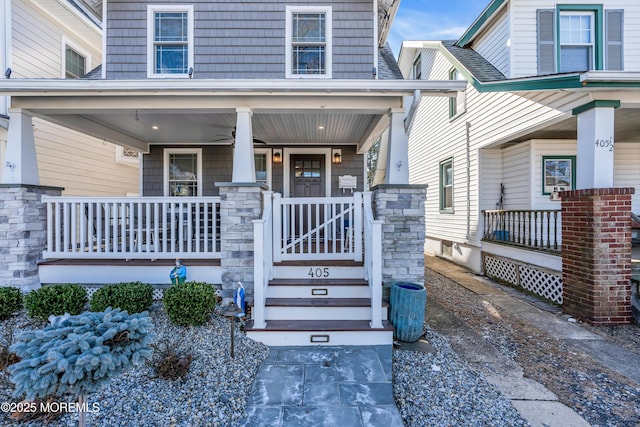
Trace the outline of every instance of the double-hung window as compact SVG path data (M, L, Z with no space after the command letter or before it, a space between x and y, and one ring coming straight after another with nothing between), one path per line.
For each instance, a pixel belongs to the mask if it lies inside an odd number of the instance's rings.
M254 158L255 166L256 182L262 184L266 185L271 190L271 149L267 148L255 148L254 151Z
M452 119L458 116L466 111L466 91L459 91L455 97L449 97L449 118ZM461 73L456 69L451 69L449 73L449 80L465 80Z
M147 57L147 71L149 77L169 77L188 76L189 70L193 63L193 6L171 5L149 5L147 17L148 32Z
M302 78L307 77L331 77L332 69L332 12L331 7L327 6L320 7L308 6L291 7L287 5L286 12L286 68L286 78L297 77Z
M594 59L595 13L587 11L564 11L560 12L559 33L559 51L559 72L585 71L594 69Z
M453 159L448 159L441 162L439 168L440 194L440 212L453 213Z
M85 75L87 71L86 68L86 56L80 53L68 45L65 45L65 78L79 78Z
M184 149L178 148L173 149L164 149L164 196L188 196L193 197L202 195L202 150L188 148Z

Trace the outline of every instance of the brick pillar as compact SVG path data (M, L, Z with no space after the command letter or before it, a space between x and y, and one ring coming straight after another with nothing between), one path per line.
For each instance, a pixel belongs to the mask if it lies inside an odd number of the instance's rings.
M237 287L237 282L241 282L245 288L245 294L247 301L253 301L253 287L254 235L252 220L261 218L262 210L262 192L264 188L261 184L243 183L217 183L221 200L221 222L220 226L222 282L223 296L230 297L232 290Z
M373 188L373 208L376 219L385 220L382 227L383 261L383 282L387 288L392 281L406 281L424 284L425 210L424 205L426 197L426 186L422 185L388 184L382 184Z
M632 188L604 188L600 189L587 189L562 192L562 249L563 311L597 325L611 325L628 323L632 320L630 279L631 275L631 225L630 220Z
M0 286L8 286L17 287L26 292L40 287L40 282L37 263L40 259L46 244L46 207L41 201L42 195L55 196L60 196L62 188L17 184L0 184Z

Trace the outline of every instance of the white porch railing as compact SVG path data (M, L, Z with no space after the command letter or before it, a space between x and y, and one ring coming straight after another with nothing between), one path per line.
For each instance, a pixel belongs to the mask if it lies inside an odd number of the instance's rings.
M272 244L273 226L272 192L268 191L263 193L264 197L264 206L262 219L253 220L254 228L254 304L252 312L252 316L254 323L254 328L259 329L265 328L265 306L268 283L272 276L273 260Z
M187 197L174 198L158 197L42 197L47 206L47 246L43 258L119 258L136 259L187 258L220 258L219 226L220 222L220 197Z
M297 260L327 260L350 259L357 261L362 261L362 193L354 193L353 197L325 198L282 198L280 194L276 192L273 199L273 211L274 233L273 237L274 251L274 261Z
M365 278L368 282L370 290L371 300L371 320L370 324L371 328L382 328L381 308L382 304L382 228L384 220L375 220L373 214L371 203L371 193L368 192L364 194L364 239L365 251L364 264Z

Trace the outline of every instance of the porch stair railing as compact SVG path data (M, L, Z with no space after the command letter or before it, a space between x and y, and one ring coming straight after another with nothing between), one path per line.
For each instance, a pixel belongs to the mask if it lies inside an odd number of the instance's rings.
M220 197L182 197L178 198L154 197L42 197L47 209L47 244L42 256L46 259L61 258L160 259L165 258L220 258Z
M483 210L483 241L494 242L554 253L559 253L561 249L561 210Z
M252 316L254 323L254 327L258 329L264 329L266 325L265 320L265 309L267 290L269 281L272 277L273 261L272 243L273 229L273 192L268 191L263 193L264 201L264 205L262 218L253 221L254 227L254 304Z
M384 221L374 219L371 203L371 193L368 192L364 194L364 265L365 279L368 282L371 296L371 320L370 324L371 328L383 328L382 320L379 308L382 303L382 228Z
M347 260L362 261L362 193L354 193L353 197L317 198L282 198L279 193L275 193L273 199L273 213L274 233L273 237L274 251L274 261L278 262L290 260Z

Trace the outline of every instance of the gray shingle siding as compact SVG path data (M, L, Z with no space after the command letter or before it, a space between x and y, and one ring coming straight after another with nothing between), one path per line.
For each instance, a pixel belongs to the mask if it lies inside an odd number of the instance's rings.
M258 1L199 0L164 2L152 1L110 0L107 4L108 8L106 32L107 36L107 53L106 70L108 79L146 79L147 61L147 25L146 18L147 4L175 4L194 5L194 78L217 78L276 79L285 78L285 32L286 6L306 5L332 5L333 31L333 79L361 79L372 78L373 54L373 17L371 1L351 0L336 0L327 2L307 1L293 1L287 2L270 0Z

